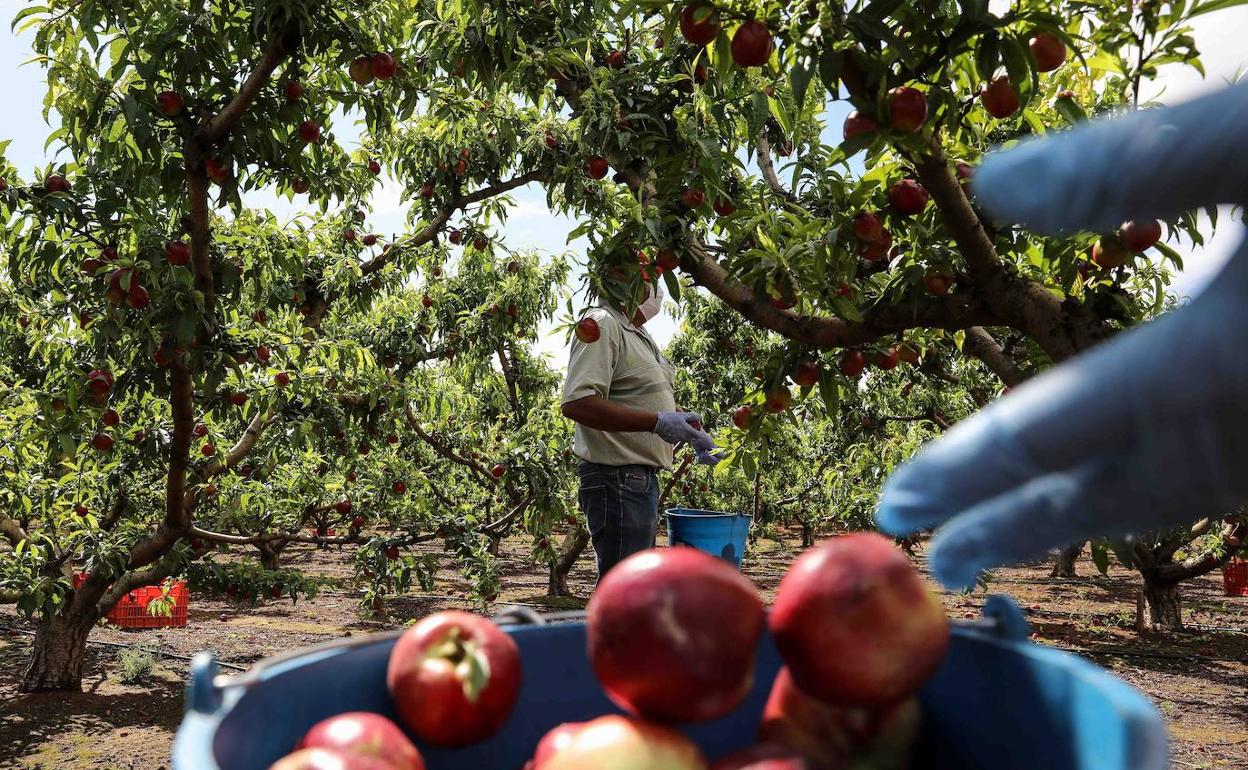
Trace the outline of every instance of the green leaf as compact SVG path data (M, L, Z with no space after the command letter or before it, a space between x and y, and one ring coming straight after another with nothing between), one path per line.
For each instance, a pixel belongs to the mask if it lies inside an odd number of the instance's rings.
M1206 2L1195 5L1188 15L1189 19L1202 15L1225 9L1248 4L1248 0L1206 0Z
M999 34L993 30L982 35L976 53L976 69L981 80L986 82L992 78L1000 62L999 41Z
M799 112L804 102L814 71L815 63L809 54L803 54L798 57L789 73L790 83Z
M1091 553L1092 560L1098 571L1103 575L1107 575L1109 563L1109 547L1106 540L1097 540L1092 542Z
M840 391L839 384L830 371L824 370L821 374L819 382L819 392L829 415L836 414L840 401Z
M1183 271L1183 260L1180 254L1171 247L1163 242L1159 241L1153 246L1164 256L1172 262L1177 270Z
M1055 102L1055 109L1064 120L1073 125L1088 119L1086 112L1081 107L1074 99L1066 98L1058 98Z

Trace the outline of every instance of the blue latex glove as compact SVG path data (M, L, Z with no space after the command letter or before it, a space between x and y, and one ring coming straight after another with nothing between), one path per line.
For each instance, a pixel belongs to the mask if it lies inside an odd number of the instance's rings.
M708 465L713 466L724 460L724 454L714 451L705 451L701 449L695 449L695 463L702 465Z
M694 427L695 422L700 426L701 419L698 413L677 411L675 412L659 412L656 424L651 431L670 444L687 443L694 447L696 453L700 456L704 454L710 455L716 448L710 436L700 427Z
M1243 244L1211 286L1194 302L1120 336L1022 386L921 451L886 483L876 518L881 528L895 535L940 526L928 556L934 574L945 586L969 587L980 570L1039 557L1052 548L1096 536L1118 536L1162 529L1225 513L1248 500L1248 246ZM1020 222L1047 233L1081 230L1109 231L1126 219L1169 218L1197 207L1248 202L1248 154L1241 149L1248 116L1248 83L1173 108L1150 110L1035 141L989 157L975 175L977 201L995 218Z

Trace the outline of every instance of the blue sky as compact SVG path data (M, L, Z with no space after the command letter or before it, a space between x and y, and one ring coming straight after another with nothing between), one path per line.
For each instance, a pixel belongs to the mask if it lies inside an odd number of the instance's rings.
M0 71L5 71L5 98L10 107L0 128L0 140L11 140L6 155L24 176L50 158L42 146L50 129L41 116L44 95L43 70L37 65L24 63L31 57L30 32L20 37L13 35L7 22L25 4L24 0L0 0L0 19L7 20L0 32ZM1170 104L1183 101L1226 82L1248 65L1243 42L1248 36L1248 9L1238 8L1199 18L1193 34L1202 53L1207 76L1203 81L1190 67L1165 67L1151 94ZM574 221L547 211L543 189L532 184L513 194L514 204L507 225L499 234L510 249L533 249L550 254L571 251L578 254L585 245L583 241L566 242ZM1202 250L1185 243L1173 244L1185 257L1185 271L1177 277L1175 288L1180 294L1194 294L1206 283L1243 237L1243 227L1223 215L1218 230ZM372 201L374 209L369 225L376 232L386 234L403 232L405 213L396 184L383 185ZM247 198L248 204L268 207L280 216L298 213L297 205L268 194L253 194ZM675 323L667 310L647 326L662 345L675 333ZM562 335L546 334L540 347L561 364L565 355ZM335 122L335 133L346 143L357 135L340 116ZM828 116L829 130L838 130L843 114L839 111Z

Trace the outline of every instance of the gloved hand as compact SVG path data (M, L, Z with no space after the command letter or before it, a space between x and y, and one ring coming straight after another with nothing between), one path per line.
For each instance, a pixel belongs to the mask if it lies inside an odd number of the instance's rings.
M713 466L726 459L722 453L715 451L705 451L698 448L695 452L695 460L696 464Z
M677 411L675 412L659 412L656 424L652 431L670 444L687 443L693 446L697 453L712 453L716 448L711 438L701 427L701 419L698 413Z
M939 581L952 588L971 586L980 570L1042 556L1047 550L1099 535L1116 536L1168 528L1226 512L1248 500L1248 245L1243 244L1214 282L1196 301L1116 338L1026 384L959 425L896 472L884 487L876 521L893 535L939 526L928 561ZM1248 83L1174 108L1151 110L1036 141L990 157L975 175L977 201L994 217L1015 220L1042 231L1110 230L1125 219L1169 218L1198 206L1248 202L1248 155L1241 152L1243 126L1248 124Z

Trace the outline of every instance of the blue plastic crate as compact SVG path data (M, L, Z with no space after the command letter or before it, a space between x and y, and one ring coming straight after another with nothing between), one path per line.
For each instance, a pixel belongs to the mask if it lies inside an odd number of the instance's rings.
M955 626L948 657L921 693L925 722L914 770L1161 770L1168 765L1166 734L1158 711L1141 693L1089 661L1027 641L1028 624L1012 600L995 595L985 604L985 620ZM263 770L291 749L309 727L326 716L361 709L394 716L384 682L388 657L396 633L318 646L267 660L239 677L218 677L215 661L204 652L193 663L185 717L174 742L173 770ZM585 652L585 629L582 622L508 626L523 655L524 681L516 710L502 732L482 744L452 751L420 746L431 770L517 770L531 754L542 734L557 724L617 712L594 679ZM769 638L761 641L754 690L744 704L727 717L686 730L713 759L752 743L759 717L780 660Z

